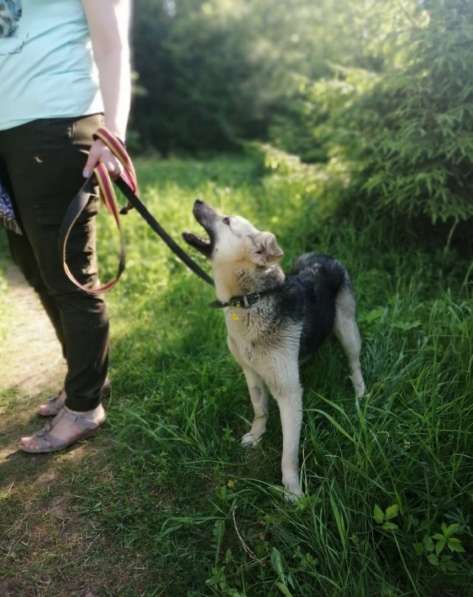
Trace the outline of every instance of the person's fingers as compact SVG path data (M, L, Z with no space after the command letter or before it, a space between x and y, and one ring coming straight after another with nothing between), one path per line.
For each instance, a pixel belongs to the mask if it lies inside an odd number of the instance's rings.
M103 149L103 145L99 142L95 142L91 147L83 172L83 177L87 178L91 175L96 165L101 157L101 153Z
M123 170L122 164L120 162L113 154L108 147L105 146L102 141L98 140L92 144L83 172L84 177L89 177L92 173L98 162L102 162L113 179L117 178L122 174Z
M115 156L111 155L110 156L102 160L110 175L113 179L120 177L123 170L122 166L118 159Z

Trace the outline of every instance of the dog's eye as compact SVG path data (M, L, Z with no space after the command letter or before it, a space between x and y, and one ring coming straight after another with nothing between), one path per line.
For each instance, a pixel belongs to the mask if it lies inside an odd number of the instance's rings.
M223 221L224 224L229 226L230 224L230 217L226 216L228 217L224 217L222 221Z

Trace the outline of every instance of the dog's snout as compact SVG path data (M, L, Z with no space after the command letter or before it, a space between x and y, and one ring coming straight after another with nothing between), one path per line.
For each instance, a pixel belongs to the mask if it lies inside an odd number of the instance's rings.
M195 199L193 207L193 212L195 216L198 213L202 213L203 210L205 210L205 203L202 199L198 198L196 199Z
M194 216L199 222L199 223L205 227L211 226L217 215L213 208L212 208L200 198L194 200L193 211Z

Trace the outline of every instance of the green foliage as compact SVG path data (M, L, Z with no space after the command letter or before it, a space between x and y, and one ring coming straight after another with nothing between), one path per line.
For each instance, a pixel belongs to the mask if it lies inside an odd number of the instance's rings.
M344 184L344 207L363 210L367 207L387 221L444 223L447 231L438 234L444 242L457 224L473 218L473 88L470 75L473 68L473 3L467 0L385 0L321 0L293 0L283 3L273 0L144 0L137 12L135 31L135 60L138 76L134 118L134 142L146 147L156 147L165 153L181 149L193 151L240 147L243 140L270 141L273 146L300 157L304 162L328 164L328 178L333 170L343 171L351 184ZM337 191L329 200L335 205L341 197Z
M381 526L382 529L388 531L393 531L399 528L397 524L390 521L398 516L399 512L399 508L398 504L393 504L390 506L388 506L384 512L376 503L373 510L373 517L376 523Z
M314 41L313 28L320 18L319 9L314 9L308 0L292 0L282 3L272 0L170 0L164 1L144 0L137 11L134 32L134 60L138 78L132 126L145 146L152 146L166 152L178 149L197 150L215 150L224 147L235 147L241 138L256 138L264 136L274 111L280 107L294 71L313 76L318 72L326 72Z
M234 148L244 139L266 139L268 132L273 144L309 162L326 163L336 159L352 180L346 195L351 206L368 205L377 213L410 221L421 218L454 226L473 217L471 190L473 182L473 88L470 75L473 68L473 4L466 0L380 1L324 0L315 4L308 0L292 0L283 4L274 0L237 1L171 0L161 2L146 0L137 13L135 32L136 67L139 75L134 124L142 145L159 147L162 151Z
M235 147L241 139L265 139L269 127L287 115L293 115L294 94L300 88L300 81L317 79L329 73L331 62L350 65L352 60L375 67L380 60L376 56L365 59L363 50L368 32L362 7L350 0L325 0L315 3L311 0L292 0L282 3L277 0L143 0L136 13L133 37L135 68L138 74L132 124L136 143L165 152L180 150L215 150L224 147ZM378 27L373 18L370 27Z
M428 3L411 35L411 51L406 55L403 69L386 75L379 86L365 104L377 117L370 131L372 148L364 152L364 188L375 196L380 207L403 213L407 216L426 215L434 222L443 221L457 222L473 217L473 202L471 197L473 154L473 87L469 74L473 66L473 4L461 0L446 3L436 1ZM364 127L364 136L368 139L368 128Z
M432 223L448 221L451 225L473 217L473 203L471 195L473 180L473 90L470 74L473 68L473 3L462 0L435 0L419 4L413 1L407 4L404 27L397 36L389 35L382 29L366 51L371 52L383 45L384 63L382 70L375 71L355 67L334 69L335 77L302 86L297 131L305 124L307 128L301 139L300 152L308 160L338 156L350 166L352 181L349 194L350 199L367 204L376 211L409 219L426 216ZM275 130L276 139L293 151L298 151L297 143ZM389 10L400 6L397 1L382 4ZM281 130L291 129L290 119ZM312 149L309 140L310 135L313 139Z
M417 556L425 556L428 562L433 566L445 572L454 572L458 569L457 562L454 558L454 554L461 554L466 552L461 542L463 541L454 535L459 532L460 526L457 522L449 525L442 523L440 533L438 532L432 535L425 535L422 541L413 545Z
M90 486L85 468L82 495L84 514L97 517L117 541L137 550L162 581L149 589L149 594L203 595L249 596L306 595L357 596L452 595L467 596L473 583L471 552L473 548L472 495L473 406L471 402L473 333L472 269L452 251L410 251L394 230L383 230L369 213L362 230L348 219L335 228L320 216L326 184L302 164L266 147L262 154L272 165L271 173L261 176L262 168L251 159L140 161L139 174L145 203L176 237L186 228L198 230L190 212L194 198L199 195L227 213L238 213L275 232L286 254L285 267L302 251L315 249L338 256L350 269L357 294L360 325L364 343L362 362L369 391L363 401L355 402L345 360L337 344L329 342L302 374L305 390L301 458L305 496L295 505L286 504L280 484L281 433L277 409L272 405L268 431L258 448L244 451L238 441L249 425L251 408L243 375L227 351L222 315L207 308L212 291L179 264L132 211L124 223L130 254L125 279L109 297L113 321L112 375L115 393L109 409L109 424L116 445L106 484ZM310 193L303 194L300 171L312 179ZM103 251L107 235L101 231L100 242ZM105 263L111 274L115 263Z

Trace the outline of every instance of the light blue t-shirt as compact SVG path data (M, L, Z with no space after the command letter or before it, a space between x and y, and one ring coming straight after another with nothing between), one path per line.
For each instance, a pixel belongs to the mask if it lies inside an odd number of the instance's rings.
M8 129L40 118L71 117L103 112L103 103L99 89L97 75L92 56L92 50L88 27L81 0L0 0L0 130Z

